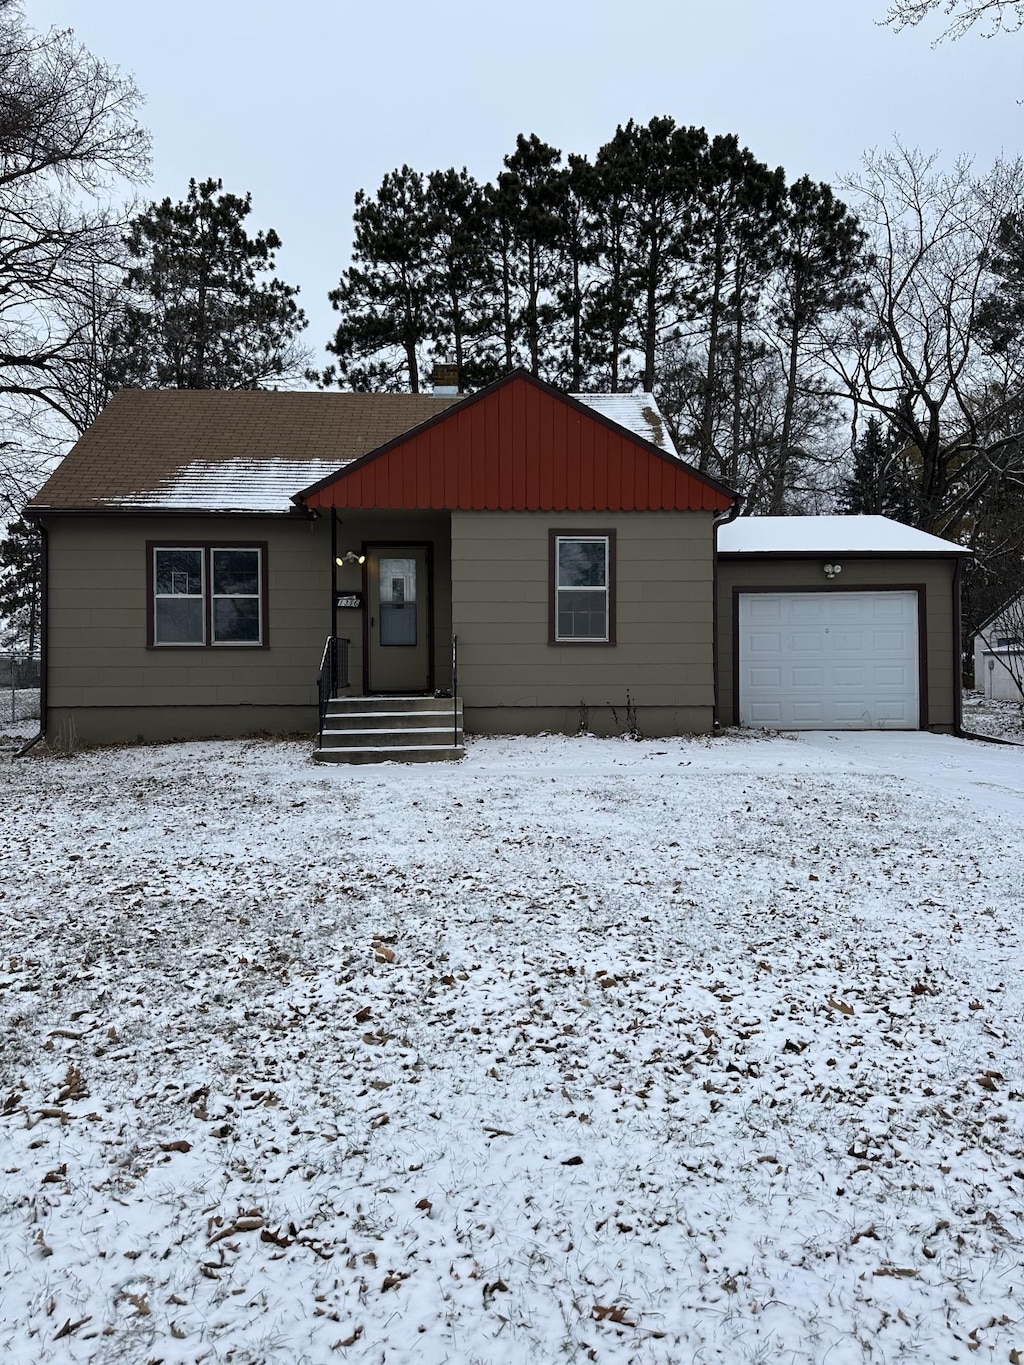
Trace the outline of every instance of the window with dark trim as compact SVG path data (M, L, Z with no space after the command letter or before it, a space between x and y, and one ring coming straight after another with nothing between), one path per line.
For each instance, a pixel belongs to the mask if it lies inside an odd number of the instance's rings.
M550 536L550 610L549 639L551 643L615 644L615 532L602 531L551 531Z
M266 599L266 544L219 543L167 544L150 542L147 546L149 591L149 645L156 647L261 647L267 644Z

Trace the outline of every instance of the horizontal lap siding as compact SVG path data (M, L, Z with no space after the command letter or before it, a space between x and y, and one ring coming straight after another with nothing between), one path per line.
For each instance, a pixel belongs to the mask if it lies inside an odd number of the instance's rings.
M952 558L857 559L835 554L842 565L840 590L866 590L922 584L926 591L925 622L927 633L926 679L929 719L931 727L950 728L955 724L955 692L959 685L958 645L954 648L954 621L952 587L956 561ZM718 617L720 717L723 724L732 724L735 716L734 590L747 588L763 590L836 590L837 586L824 577L822 566L828 555L806 559L775 559L719 560L717 613Z
M58 712L90 708L149 708L235 705L308 708L316 704L316 676L323 645L330 628L330 539L328 521L297 520L148 518L132 517L56 517L49 519L48 704ZM235 541L267 544L269 648L263 649L221 647L204 649L147 648L147 541L178 543ZM138 732L137 716L122 737L133 739Z
M468 513L452 515L452 588L454 628L459 638L460 690L467 708L624 705L626 690L637 706L711 709L713 705L711 515L699 513ZM617 643L613 645L549 644L549 530L616 530Z

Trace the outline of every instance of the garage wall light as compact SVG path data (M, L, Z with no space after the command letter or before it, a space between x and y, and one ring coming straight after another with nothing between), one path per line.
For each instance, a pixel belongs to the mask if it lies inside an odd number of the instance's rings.
M842 569L841 564L835 563L827 563L823 565L823 571L830 580L834 578L841 573Z
M346 564L364 564L366 556L352 551L348 551L342 557L337 557L335 562L341 568Z

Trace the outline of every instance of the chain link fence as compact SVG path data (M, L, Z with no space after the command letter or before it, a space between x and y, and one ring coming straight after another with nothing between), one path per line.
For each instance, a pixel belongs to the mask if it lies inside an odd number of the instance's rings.
M40 696L40 659L26 654L9 654L0 654L0 723L35 719L39 718Z

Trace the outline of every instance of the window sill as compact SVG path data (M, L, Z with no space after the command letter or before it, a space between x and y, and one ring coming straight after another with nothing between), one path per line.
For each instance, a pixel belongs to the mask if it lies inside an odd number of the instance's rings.
M194 644L150 643L146 645L147 650L158 652L201 652L206 653L224 651L251 650L265 650L269 648L269 643L259 643L241 642L235 643L222 642L214 644Z

